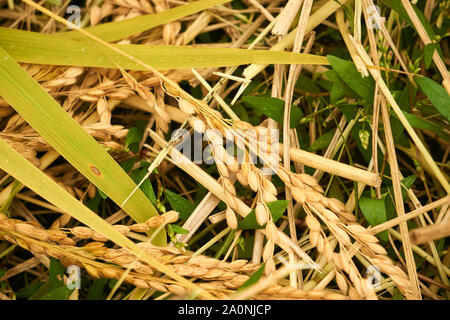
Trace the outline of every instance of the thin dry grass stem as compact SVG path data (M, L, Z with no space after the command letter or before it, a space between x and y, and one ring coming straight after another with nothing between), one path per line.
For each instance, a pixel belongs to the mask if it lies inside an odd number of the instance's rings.
M262 15L264 15L270 22L274 21L274 18L267 9L263 6L256 0L248 0L248 2L260 11Z
M363 6L363 11L366 22L370 19L375 19L382 32L384 38L387 42L391 48L399 62L404 72L408 77L411 83L415 86L415 82L413 78L413 74L410 73L403 58L399 52L390 34L383 23L382 24L381 18L377 10L372 10L372 16L369 18L368 7L374 8L374 4L372 0L362 0ZM367 28L367 30L372 51L376 51L376 43L374 43L374 34L373 29ZM378 62L378 55L374 55L375 52L372 52L372 59L375 63L377 68L379 67Z
M289 73L284 97L285 105L283 123L283 140L284 144L283 157L283 164L286 169L290 169L290 154L289 150L292 144L290 137L292 131L296 131L290 129L290 121L291 105L294 87L301 70L301 66L295 65L291 65L289 69ZM305 0L303 3L298 25L296 37L294 43L293 52L300 52L305 34L304 32L310 13L312 5L312 0ZM297 242L296 226L294 219L294 210L292 202L292 197L290 189L286 186L285 190L286 198L289 202L287 210L288 214L290 235L291 239L295 242ZM310 38L304 52L309 53L315 38L313 34ZM296 277L293 271L290 276L292 287L297 288ZM290 255L289 258L290 262L296 264L295 257ZM299 284L302 285L301 275L299 275Z
M447 219L438 224L428 226L417 229L410 231L410 238L413 244L417 245L420 244L447 237L450 235L450 219Z

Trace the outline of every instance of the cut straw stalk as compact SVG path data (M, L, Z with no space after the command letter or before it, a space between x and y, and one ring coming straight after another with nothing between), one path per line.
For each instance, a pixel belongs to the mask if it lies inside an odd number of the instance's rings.
M413 229L415 230L410 231L410 236L412 243L416 245L426 243L435 240L450 236L450 216L448 213L447 218L443 221L441 223L432 225L418 229Z
M291 161L297 162L325 172L374 187L379 187L381 184L381 180L377 174L345 164L339 162L310 152L291 147L290 150L290 155ZM172 120L182 124L188 117L185 113L178 108L167 105L166 108ZM144 100L138 97L133 97L124 101L125 104L128 104L149 112L154 112L154 109L146 104ZM283 156L283 144L279 143L279 149L280 155Z

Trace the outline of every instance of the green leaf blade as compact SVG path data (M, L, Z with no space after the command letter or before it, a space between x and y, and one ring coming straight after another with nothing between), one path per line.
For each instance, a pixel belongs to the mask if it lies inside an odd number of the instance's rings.
M0 50L0 95L8 101L23 118L27 122L57 151L88 179L107 195L113 201L120 205L135 188L135 184L110 155L71 117L61 107L46 91L1 48ZM157 213L156 209L139 189L122 208L137 222L144 222ZM156 243L165 244L166 239L162 231L155 239Z

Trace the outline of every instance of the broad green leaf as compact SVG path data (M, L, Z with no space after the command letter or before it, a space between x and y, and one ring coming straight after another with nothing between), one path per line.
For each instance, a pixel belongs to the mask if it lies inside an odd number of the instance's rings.
M120 163L120 165L124 171L128 173L132 169L134 165L138 160L138 158L130 158Z
M64 38L56 38L47 34L4 28L0 28L0 46L18 62L55 65L112 68L118 68L118 65L127 70L147 70L144 66L118 53L112 49L88 39L73 40ZM158 70L201 68L232 66L254 63L263 64L328 64L327 59L321 56L300 53L284 52L264 50L251 50L231 48L179 46L154 46L130 44L128 45L112 45L127 54L131 55Z
M49 277L49 281L51 290L53 290L63 285L64 285L63 278L64 272L65 274L65 269L62 265L60 261L52 257L50 257Z
M335 132L335 130L331 130L323 134L318 138L314 141L310 148L311 151L316 151L321 150L327 147L330 143Z
M434 131L437 132L442 132L442 127L439 126L429 121L423 119L407 112L403 111L403 113L408 121L413 127L421 129Z
M23 118L35 130L57 151L88 179L107 195L113 201L119 205L130 195L136 185L127 174L119 165L73 118L22 68L0 47L0 94ZM137 190L122 208L137 222L144 222L157 214L156 210L141 191ZM155 243L165 244L165 235L162 231L155 239Z
M16 295L22 298L26 298L27 299L34 295L38 290L44 283L45 282L34 282L16 292Z
M364 216L371 226L375 226L384 222L387 221L386 211L385 204L385 199L373 199L365 197L361 197L359 201L359 206ZM382 240L387 241L388 237L387 231L384 231L378 235Z
M265 263L263 263L258 269L258 270L253 273L237 290L237 292L241 291L246 288L247 288L256 283L257 283L262 276L265 268Z
M132 152L136 153L138 152L139 144L142 138L143 132L142 130L136 127L131 127L133 128L130 128L125 139L125 146L129 148Z
M73 292L73 288L72 290L65 286L61 286L54 289L41 297L39 300L67 300L72 292Z
M434 81L426 77L416 77L415 79L417 84L429 99L435 108L450 122L450 97L444 88Z
M101 300L105 288L108 282L108 279L100 278L102 279L95 279L93 283L90 287L86 300Z
M89 200L86 204L86 205L89 209L93 211L97 210L97 209L101 202L102 198L99 192L97 192L93 198L89 199Z
M302 74L299 77L295 86L295 88L301 89L303 91L313 93L320 93L320 89L312 79Z
M180 213L180 219L184 221L186 221L195 209L196 205L183 197L165 188L164 192L166 196L166 198L169 202L173 210L174 210Z
M189 231L175 224L171 224L172 230L173 228L174 233L179 234L188 234L189 232Z
M137 153L139 150L139 145L143 137L147 123L147 121L137 121L136 125L130 128L125 139L125 146L129 148L132 152Z
M288 200L279 200L271 202L266 203L266 204L270 211L272 216L273 222L276 223L281 216L282 216L286 209L288 204ZM256 220L255 212L254 208L244 219L239 222L238 228L244 230L259 229L265 227L259 225Z
M284 111L284 101L280 99L271 97L261 96L246 96L241 99L245 102L249 104L258 111L278 122L281 125L283 125ZM293 128L297 127L303 115L302 111L296 106L292 106L291 109L290 127Z
M113 242L119 246L127 249L134 254L141 257L141 259L154 269L165 274L187 289L201 292L202 297L209 299L213 297L209 294L201 290L198 286L182 277L162 263L142 251L135 243L115 229L113 226L91 211L78 200L73 197L48 176L27 160L14 149L0 138L0 169L9 174L26 186L31 190L41 197L69 214L90 228L102 234Z
M331 103L335 103L343 98L345 94L350 97L356 99L360 98L360 96L348 86L345 82L340 79L335 71L331 69L332 70L329 70L324 73L332 82L332 87L330 99Z
M105 41L111 42L123 39L133 35L170 22L177 20L184 17L204 10L214 6L229 2L232 0L203 0L194 2L181 6L176 7L165 11L153 14L149 14L114 22L106 23L90 27L84 28L85 31L87 31ZM57 33L52 36L57 37L62 37L74 39L84 39L83 35L76 31L70 31L68 32ZM61 1L59 0L51 0L54 1Z
M372 77L368 77L362 78L361 74L357 70L353 63L339 58L331 55L327 55L327 58L336 74L341 79L354 91L361 97L365 99L366 103L369 105L373 105L374 91L374 81Z
M250 234L247 234L240 243L238 250L238 258L243 259L251 259L253 254L254 239L254 235Z
M147 198L155 205L156 203L156 198L150 179L147 178L141 185L140 188ZM145 168L140 168L142 169L137 169L133 171L130 175L130 176L137 185L144 177L148 172L149 171Z

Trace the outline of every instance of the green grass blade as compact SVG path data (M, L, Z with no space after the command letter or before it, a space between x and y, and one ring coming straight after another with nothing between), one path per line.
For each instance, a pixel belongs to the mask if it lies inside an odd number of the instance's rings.
M132 180L117 163L73 118L69 116L49 94L1 48L0 49L0 95L9 102L21 116L57 151L64 157L78 170L116 203L120 205L136 186ZM140 189L124 205L123 210L138 222L143 222L157 214L156 210ZM162 231L155 239L157 244L165 244L165 235Z
M83 29L107 42L111 42L123 39L133 35L176 20L192 14L196 13L214 6L229 2L232 0L201 0L203 1L198 1L162 12L153 14L148 14L120 21L106 23L94 26ZM74 31L55 33L53 37L61 37L73 39L85 39L80 33Z
M18 180L29 188L54 205L65 211L73 217L92 229L101 233L118 245L122 247L127 248L147 262L153 268L164 273L180 283L184 287L199 291L202 290L189 281L180 276L163 264L141 251L136 244L116 230L108 223L85 206L79 201L73 197L48 176L33 165L4 141L0 138L0 152L2 155L0 158L0 168ZM203 292L205 298L212 298L207 293Z
M158 70L219 67L232 66L254 63L261 64L312 64L329 65L325 57L309 54L264 50L250 50L230 48L204 47L176 46L119 45L113 45L121 50L150 65ZM56 39L50 35L13 29L0 28L0 44L16 61L29 63L74 66L113 68L118 68L114 61L123 68L129 70L145 70L143 66L119 54L111 49L100 46L87 39L77 41L66 39Z

